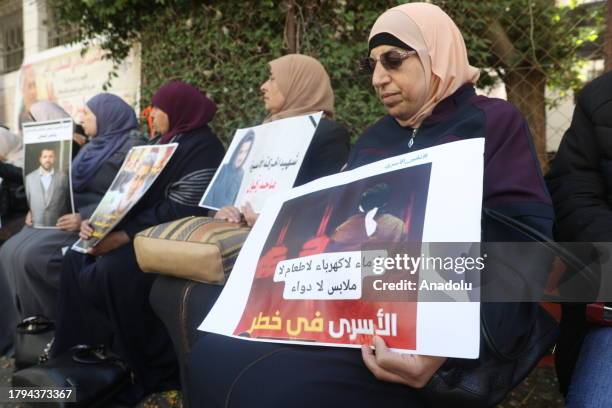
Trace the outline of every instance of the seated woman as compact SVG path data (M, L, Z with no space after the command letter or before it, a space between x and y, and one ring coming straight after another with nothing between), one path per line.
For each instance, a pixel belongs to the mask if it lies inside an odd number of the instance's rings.
M15 214L12 208L7 215L2 217L3 228L1 229L4 240L0 254L0 306L4 313L0 317L0 351L8 351L12 347L15 328L20 316L15 305L15 283L12 277L13 263L21 256L16 252L22 244L28 240L35 234L34 230L23 226L26 209ZM3 193L14 194L18 188L23 189L23 145L20 137L12 134L2 134L5 143L2 151L3 159L0 165L0 176L3 180L2 185ZM53 102L41 101L32 105L29 111L25 113L30 121L45 121L71 117L64 110ZM7 202L15 201L16 196L8 196ZM20 201L25 200L25 195Z
M592 250L587 250L587 246L569 246L578 257L601 275L601 290L598 294L598 299L607 300L604 294L609 286L604 278L608 271L610 259L600 243L612 241L612 197L610 193L612 185L612 147L607 143L609 130L612 125L608 115L612 110L612 72L607 72L586 85L578 95L571 125L565 133L547 176L547 182L552 196L556 214L555 238L561 242L597 243ZM612 356L612 331L605 311L590 313L597 310L597 304L563 303L560 332L555 355L555 366L561 391L566 394L566 407L606 407L612 397L612 383L610 379L609 360Z
M83 125L88 135L93 138L80 152L72 163L72 183L74 195L75 213L65 214L58 219L57 225L58 229L37 229L31 227L31 218L27 217L25 226L20 232L5 243L0 250L0 271L11 283L11 294L8 298L14 303L18 311L19 319L36 315L41 315L55 320L59 289L59 279L64 251L78 239L81 220L90 216L115 176L130 148L145 141L137 133L138 122L132 108L119 97L105 92L92 97L86 104ZM29 116L36 120L49 120L70 116L58 106L46 101L33 104ZM13 327L9 333L15 332Z
M2 180L0 187L0 214L2 226L0 228L0 246L14 234L23 224L23 211L16 214L11 211L11 202L16 188L23 184L23 177L21 172L12 172L13 167L19 169L7 161L5 162L7 155L16 145L20 145L19 137L0 124L0 176ZM13 341L13 332L16 322L16 312L11 297L8 283L4 277L0 276L0 308L4 313L4 317L0 319L0 356L6 354L11 348ZM16 182L7 178L7 173L15 175Z
M304 55L294 54L281 57L270 62L270 77L261 87L265 107L269 114L264 122L321 111L325 113L315 132L294 185L298 186L321 177L338 172L345 163L349 152L349 134L345 127L332 119L334 112L334 96L329 77L323 66L316 59ZM151 303L156 313L164 322L173 339L182 369L185 358L199 332L195 328L202 322L202 311L210 308L216 297L207 296L209 289L215 290L219 287L164 276L160 276L155 283L151 295ZM234 207L224 207L215 217L235 222L240 222L241 216L240 210ZM247 209L250 221L254 222L256 215ZM233 183L228 180L231 189ZM246 141L251 140L245 135Z
M552 227L552 209L530 141L530 134L525 120L515 107L505 101L476 95L474 87L480 72L469 65L463 38L452 20L437 6L424 3L410 3L390 9L379 17L370 32L368 65L372 72L372 85L389 114L364 131L351 152L347 168L352 169L389 157L449 142L476 137L485 137L483 206L497 209L549 234ZM374 337L375 354L367 345L361 350L252 342L206 333L200 337L188 360L190 406L225 407L335 407L340 406L363 407L423 407L429 404L416 389L424 387L443 364L453 365L458 359L417 355L402 355L389 351L381 338ZM506 341L512 342L530 328L530 323L510 314L504 324ZM210 289L209 297L221 291Z
M294 186L299 186L315 179L338 172L348 157L349 145L349 134L343 126L331 119L334 114L334 96L329 77L321 63L312 57L298 54L290 54L271 61L269 78L261 86L265 107L269 114L263 123L276 120L323 111L324 115L316 130L297 177ZM217 212L214 218L227 220L231 222L240 222L243 213L247 222L252 225L257 216L248 204L241 209L231 206L224 207Z
M7 128L0 124L0 178L2 178L2 182L0 186L0 215L1 219L0 234L0 245L21 230L27 210L27 204L23 190L23 145L20 136L12 132Z
M61 275L59 309L55 341L52 354L57 356L77 344L106 344L125 361L134 373L134 383L123 396L124 401L137 402L146 394L176 386L176 359L166 330L151 309L148 300L149 292L155 276L142 273L137 264L132 241L135 234L151 226L193 215L206 215L207 211L197 205L224 155L223 146L208 125L216 111L216 105L196 88L180 81L172 81L161 87L152 98L155 128L162 135L157 144L179 143L175 153L156 181L116 228L86 254L69 251L65 258ZM80 238L89 239L94 230L85 220L81 227Z

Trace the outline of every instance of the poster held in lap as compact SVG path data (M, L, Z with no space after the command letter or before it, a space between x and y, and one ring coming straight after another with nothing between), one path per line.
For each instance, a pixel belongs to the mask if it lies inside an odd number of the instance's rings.
M453 271L453 281L426 266L438 243L480 243L484 138L446 144L383 160L346 172L323 178L270 198L241 251L222 294L198 329L247 340L296 344L356 347L370 343L374 335L381 336L392 349L402 352L464 358L478 358L480 327L479 274ZM479 253L467 255L482 260ZM460 251L458 257L467 257L465 251Z

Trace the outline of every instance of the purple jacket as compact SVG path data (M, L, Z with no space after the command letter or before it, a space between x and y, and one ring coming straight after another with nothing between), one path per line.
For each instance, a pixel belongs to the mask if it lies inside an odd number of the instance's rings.
M394 118L388 115L384 117L365 131L356 143L350 154L347 168L352 169L382 159L441 144L464 139L480 137L485 137L483 196L483 206L503 213L527 224L548 236L552 236L552 228L554 216L550 197L545 185L535 153L527 123L521 113L511 104L503 100L476 95L473 85L466 84L437 105L431 116L426 119L416 133L412 147L408 146L414 129L400 126Z

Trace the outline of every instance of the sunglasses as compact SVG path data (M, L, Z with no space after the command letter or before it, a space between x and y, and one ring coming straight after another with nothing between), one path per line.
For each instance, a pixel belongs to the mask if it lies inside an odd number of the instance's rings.
M374 72L376 65L379 61L386 70L396 70L402 65L403 61L413 55L416 55L416 51L412 50L391 50L381 54L378 60L371 57L368 57L363 60L361 65L363 70L371 74Z

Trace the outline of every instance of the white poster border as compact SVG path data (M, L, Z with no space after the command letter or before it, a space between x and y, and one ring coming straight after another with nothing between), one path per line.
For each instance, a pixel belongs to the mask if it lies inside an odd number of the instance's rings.
M234 266L234 270L242 273L231 273L224 290L198 329L250 341L264 341L256 338L248 338L231 335L239 321L246 306L256 268L253 260L258 258L262 251L268 235L284 202L306 194L346 184L371 176L428 163L432 163L422 242L479 242L481 238L480 226L483 182L484 138L474 138L440 145L375 162L344 173L328 176L274 196L267 201L265 210L261 214L243 247ZM478 358L480 345L480 302L420 302L417 311L417 347L413 350L394 350L403 353L417 353L427 355L466 358ZM266 342L313 345L313 342L265 339ZM341 346L337 344L316 342L317 346ZM340 345L359 349L360 345Z
M24 182L25 184L26 173L25 164L26 146L38 143L42 143L60 141L72 141L74 129L74 121L70 118L46 121L28 122L23 124L23 146L24 166L22 170ZM34 129L39 130L46 127L51 127L56 129L59 131L65 131L67 134L55 137L45 138L44 140L40 140L40 136L35 137L31 132L26 132L26 129ZM72 181L72 153L73 146L71 142L68 153L70 157L70 164L68 168L69 193L70 197L70 210L73 215L75 212L74 197ZM41 229L59 229L59 227L53 226L34 226L34 228Z

